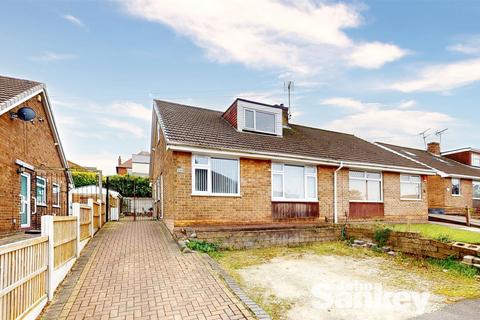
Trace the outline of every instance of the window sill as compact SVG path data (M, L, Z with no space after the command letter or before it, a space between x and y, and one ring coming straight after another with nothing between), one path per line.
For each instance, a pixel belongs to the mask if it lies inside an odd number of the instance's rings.
M359 200L349 200L350 203L383 203L383 200L379 201L375 201Z
M41 204L37 203L37 206L40 207L47 207L47 204Z
M53 208L61 208L61 206L59 205L52 205Z
M453 197L460 197L463 195L459 194L459 195L452 194Z
M274 199L272 198L271 202L285 202L302 203L315 203L320 201L317 199L280 199L276 198Z
M415 199L409 198L411 199L407 198L400 198L401 201L421 201L424 199Z
M209 197L241 197L241 194L224 194L206 193L208 194L200 193L192 193L191 196Z
M480 200L480 198L471 198L474 200Z

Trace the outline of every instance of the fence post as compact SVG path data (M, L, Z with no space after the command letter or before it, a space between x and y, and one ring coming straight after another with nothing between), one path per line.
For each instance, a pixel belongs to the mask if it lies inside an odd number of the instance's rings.
M465 208L466 212L466 226L470 227L471 226L470 219L471 221L471 216L470 216L471 214L470 209L467 205Z
M47 288L48 300L51 301L53 297L54 291L53 289L54 273L55 266L54 265L54 217L50 215L45 215L41 217L41 236L48 236L48 260L47 264L48 268L47 277Z
M90 228L89 226L90 232L90 237L93 238L94 232L94 210L93 199L89 198L87 201L87 203L90 208Z
M80 209L80 203L72 203L72 215L76 217L76 257L78 258L80 255L80 214L81 216Z

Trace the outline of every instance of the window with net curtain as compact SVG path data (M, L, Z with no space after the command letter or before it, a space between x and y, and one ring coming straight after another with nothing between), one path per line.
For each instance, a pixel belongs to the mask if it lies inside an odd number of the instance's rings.
M316 175L316 167L292 165L277 163L272 163L272 195L273 199L282 200L282 199L291 200L317 200Z
M224 194L239 194L239 161L236 159L230 159L201 156L194 156L193 166L194 186L194 192L199 193Z
M413 175L401 174L400 177L400 186L401 198L404 199L408 199L417 200L421 199L421 177L418 175Z
M473 181L473 198L476 199L480 199L480 181Z
M355 201L378 202L382 202L382 173L377 172L353 171L349 171L349 187L350 201Z

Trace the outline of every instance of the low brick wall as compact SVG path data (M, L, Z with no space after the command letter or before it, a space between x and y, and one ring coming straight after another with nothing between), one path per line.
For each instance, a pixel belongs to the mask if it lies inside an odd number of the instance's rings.
M232 228L219 230L209 229L195 229L196 239L219 244L222 249L241 249L258 248L276 246L294 246L319 242L335 241L340 239L340 227L325 226L319 227L291 228L263 229L251 229L241 230ZM174 232L176 238L186 237L180 229Z
M451 256L461 258L466 255L478 256L478 251L464 247L462 248L435 240L424 238L419 233L407 232L402 232L392 231L389 237L387 244L392 250L405 253L419 256L436 258L441 259L445 259ZM350 227L347 228L347 236L356 238L357 239L366 239L373 240L374 230L375 229L366 227Z

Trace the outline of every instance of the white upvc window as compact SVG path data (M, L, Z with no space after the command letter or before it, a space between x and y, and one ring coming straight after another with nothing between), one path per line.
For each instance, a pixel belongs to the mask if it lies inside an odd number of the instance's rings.
M307 166L278 163L272 163L271 169L272 173L272 201L318 201L317 184L317 168L314 166Z
M451 193L454 196L460 196L461 194L461 180L457 178L452 178L451 181L452 182Z
M275 113L266 112L253 109L249 109L245 108L244 111L244 117L245 121L244 128L248 130L252 130L260 132L275 134L276 122L275 117Z
M422 187L421 178L419 175L415 175L401 174L400 177L400 196L402 200L421 200L422 196L421 195Z
M60 184L56 183L53 183L52 186L52 196L53 204L51 204L55 207L60 207L61 191Z
M480 167L480 154L474 153L472 153L472 166Z
M240 195L240 172L239 159L213 157L201 155L192 155L192 194L197 195L213 195L236 196Z
M474 181L472 182L473 186L473 199L478 200L480 200L480 181Z
M46 206L47 204L47 182L46 178L41 177L37 177L36 180L36 201L37 205L42 206Z
M382 172L353 171L349 171L349 188L350 202L383 202Z

